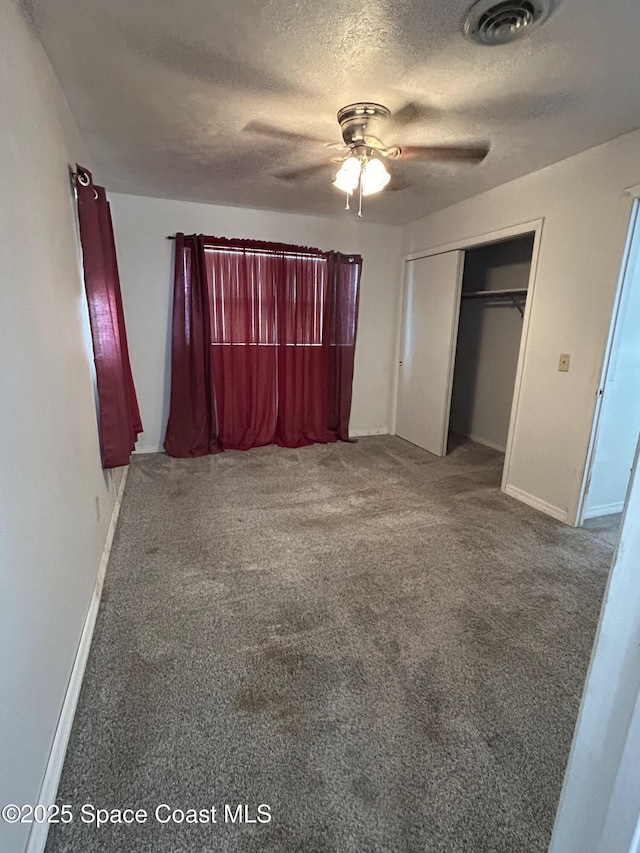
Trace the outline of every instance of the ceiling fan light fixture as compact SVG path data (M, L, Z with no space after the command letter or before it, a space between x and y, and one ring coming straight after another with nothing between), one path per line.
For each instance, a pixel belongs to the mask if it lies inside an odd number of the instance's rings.
M361 165L359 158L350 155L344 162L336 175L333 185L343 192L350 193L354 192L358 185L360 179Z
M362 170L361 176L362 196L368 196L379 192L386 187L390 180L390 176L383 162L376 158L372 158L367 161Z

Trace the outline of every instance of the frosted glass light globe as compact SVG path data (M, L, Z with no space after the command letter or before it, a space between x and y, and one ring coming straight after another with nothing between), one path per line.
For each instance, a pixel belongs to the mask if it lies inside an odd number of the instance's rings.
M350 156L345 160L337 174L333 185L343 192L352 193L357 187L360 176L361 166L360 161L356 157Z
M390 176L381 160L373 158L367 162L362 171L361 179L362 185L362 194L365 196L371 195L381 191L389 182Z

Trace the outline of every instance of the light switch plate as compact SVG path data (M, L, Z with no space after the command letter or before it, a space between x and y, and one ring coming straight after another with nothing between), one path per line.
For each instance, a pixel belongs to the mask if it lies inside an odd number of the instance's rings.
M561 372L568 372L570 365L570 354L566 353L561 353L559 357L558 370Z

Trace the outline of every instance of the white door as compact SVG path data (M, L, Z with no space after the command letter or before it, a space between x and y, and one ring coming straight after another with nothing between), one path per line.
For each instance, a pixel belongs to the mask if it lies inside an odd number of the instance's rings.
M464 251L453 251L405 262L405 279L403 333L399 371L396 434L437 456L446 456L451 397L461 293Z

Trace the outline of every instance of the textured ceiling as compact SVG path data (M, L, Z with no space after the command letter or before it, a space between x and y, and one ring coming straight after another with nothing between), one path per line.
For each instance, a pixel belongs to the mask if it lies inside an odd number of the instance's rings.
M421 104L421 120L394 131L384 142L411 145L491 142L491 153L481 165L398 162L390 166L408 188L365 199L366 220L393 223L407 222L640 126L640 3L633 0L562 0L549 20L526 39L501 47L478 47L461 36L461 22L469 4L466 0L369 0L365 3L348 0L60 0L29 0L28 9L89 145L100 179L110 191L309 213L343 215L343 197L331 185L334 152L322 144L273 139L242 129L250 122L262 122L336 142L341 139L335 113L342 105L359 100L379 101L395 111L409 100ZM275 175L326 161L327 170L292 183Z

